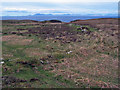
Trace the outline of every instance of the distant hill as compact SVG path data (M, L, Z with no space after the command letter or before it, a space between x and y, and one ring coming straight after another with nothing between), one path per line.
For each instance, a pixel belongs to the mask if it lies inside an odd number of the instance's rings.
M45 15L53 15L51 14L42 14L36 13L38 14L34 14L34 16Z
M44 14L36 13L38 14L34 14L34 16L45 15L72 15L70 14Z
M58 20L45 20L47 21L42 21L42 23L62 23L62 21Z

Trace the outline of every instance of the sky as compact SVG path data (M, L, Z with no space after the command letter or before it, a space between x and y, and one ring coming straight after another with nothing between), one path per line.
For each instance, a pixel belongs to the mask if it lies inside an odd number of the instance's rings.
M82 15L103 15L101 16L108 15L117 15L118 13L118 1L120 0L2 0L0 7L1 8L3 9L1 11L0 9L0 13L2 13L2 16L24 16L38 14L36 13L43 14L47 14L60 15L65 14Z

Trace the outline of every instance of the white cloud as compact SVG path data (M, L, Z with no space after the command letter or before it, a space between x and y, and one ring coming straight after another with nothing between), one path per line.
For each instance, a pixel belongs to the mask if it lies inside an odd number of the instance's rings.
M60 14L64 13L64 14L68 13L69 14L83 14L81 15L88 14L109 14L109 13L113 14L117 14L118 12L117 6L118 8L116 1L114 4L113 2L107 3L109 2L105 3L80 3L81 4L74 2L76 3L68 3L70 4L66 3L62 4L63 3L58 4L60 3L54 3L54 5L51 1L51 3L26 3L28 4L24 3L11 3L7 2L9 3L4 3L2 7L2 11L5 13L10 13L8 14L14 13L18 13L15 15L21 14L23 11L25 14L25 11L28 15L28 13L31 14L39 13L44 14L42 13L47 14L56 14L54 13ZM60 2L60 0L59 1L51 0L52 1L56 2ZM50 1L48 0L44 0L40 2L46 1ZM66 2L62 0L61 0L61 2ZM75 0L76 1L82 1L80 0ZM72 2L73 0L69 0ZM86 1L88 0L84 0Z
M118 10L112 10L100 9L102 10L98 9L100 10L94 9L84 9L86 8L73 9L69 8L71 9L66 9L60 8L52 9L46 8L42 9L38 9L32 8L34 9L28 8L11 8L5 7L7 8L3 8L3 11L26 11L31 13L32 14L38 13L51 14L68 14L66 13L73 14L79 14L83 15L88 14L101 14L102 15L109 14L113 13L114 14L118 13Z
M5 7L7 8L3 8L2 10L7 11L27 11L27 9L25 8L13 8Z
M69 9L58 9L60 8L52 9L46 8L42 9L34 8L33 9L29 8L12 8L6 7L1 10L6 11L30 11L34 12L45 11L52 11L56 10L61 11L62 10L63 11L67 11Z
M119 0L0 0L3 2L47 2L60 3L64 3L77 2L119 2Z

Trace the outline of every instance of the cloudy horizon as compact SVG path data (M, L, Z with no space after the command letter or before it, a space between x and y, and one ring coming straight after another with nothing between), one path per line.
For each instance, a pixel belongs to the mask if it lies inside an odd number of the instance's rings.
M110 1L112 2L79 2L79 4L77 0L75 0L73 3L73 0L70 0L70 2L66 2L63 0L62 1L64 2L62 2L51 0L55 2L46 2L50 0L45 0L45 2L41 1L42 2L2 2L2 16L24 16L38 14L36 13L43 14L49 14L60 15L64 14L81 15L111 15L109 14L113 15L117 15L118 13L118 4L117 0L112 1L112 0ZM11 0L13 1L15 0Z

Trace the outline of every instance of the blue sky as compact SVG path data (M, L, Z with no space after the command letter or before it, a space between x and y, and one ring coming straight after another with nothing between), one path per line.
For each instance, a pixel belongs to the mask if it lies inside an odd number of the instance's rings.
M37 2L39 1L34 1L24 2L21 0L21 2L16 2L13 0L10 2L2 2L2 7L0 6L2 9L2 11L1 11L3 16L20 16L33 15L37 13L44 14L52 14L56 15L67 14L84 15L92 15L90 14L97 15L104 15L113 14L117 15L118 13L118 4L117 0L109 0L110 2L103 0L101 0L101 2L96 1L98 2L92 1L90 2L86 1L84 2L76 0L71 0L68 2L64 0L60 1L51 0L51 2L47 0L41 1Z

